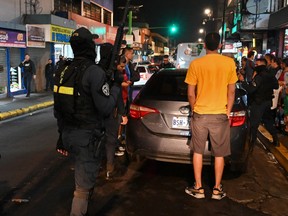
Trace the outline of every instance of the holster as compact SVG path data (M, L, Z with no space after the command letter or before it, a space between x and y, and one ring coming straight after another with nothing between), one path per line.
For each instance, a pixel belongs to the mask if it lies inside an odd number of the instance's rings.
M93 153L94 158L98 158L101 157L102 149L104 141L105 135L104 130L103 132L99 132L97 129L97 131L93 131L88 147L90 152L94 152Z

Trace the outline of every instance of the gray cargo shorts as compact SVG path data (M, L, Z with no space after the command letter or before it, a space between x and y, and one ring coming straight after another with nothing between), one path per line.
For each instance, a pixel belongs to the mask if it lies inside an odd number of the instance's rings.
M205 149L206 142L209 136L211 143L211 152L213 156L218 157L223 157L227 156L231 154L230 145L230 127L229 120L226 114L203 114L193 113L191 124L192 135L191 144L191 150L196 153L203 154Z

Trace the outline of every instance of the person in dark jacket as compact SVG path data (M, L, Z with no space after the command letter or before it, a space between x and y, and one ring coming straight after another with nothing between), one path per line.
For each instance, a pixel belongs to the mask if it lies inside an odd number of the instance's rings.
M55 68L56 70L60 67L65 64L64 56L62 54L61 56L60 54L59 59L56 63Z
M73 32L70 41L74 56L72 63L55 73L54 98L54 114L57 119L58 127L60 134L57 147L57 151L64 155L71 153L75 155L75 188L70 215L77 216L87 215L88 203L93 192L99 170L101 165L102 159L101 153L104 151L103 140L105 128L105 119L110 116L117 102L120 91L120 84L116 83L110 88L106 81L106 75L104 70L99 66L95 64L95 45L93 41L93 35L88 29L81 27ZM70 71L69 66L78 70L76 78L77 88L72 89L68 87L59 85L64 82L63 73L65 77L65 71ZM60 106L69 99L74 98L75 102L68 107ZM85 70L80 70L81 66L83 62L87 65ZM75 109L74 113L69 113L67 108ZM61 87L64 91L59 91ZM58 86L58 91L55 90Z
M110 181L115 173L114 170L114 159L116 151L116 147L118 147L118 133L120 125L126 125L128 121L127 114L127 109L128 89L129 85L128 81L128 77L126 76L125 71L126 60L125 56L120 56L117 66L117 71L115 72L115 76L120 76L119 80L123 80L121 84L122 90L118 98L117 103L114 109L114 111L105 122L106 133L105 135L106 161L106 179ZM124 156L124 151L123 154Z
M45 74L46 82L46 86L45 90L47 91L50 90L48 89L53 90L53 81L54 69L54 65L52 64L52 60L50 59L48 59L48 62L45 67Z
M163 57L163 61L160 65L160 69L165 68L175 68L175 66L170 62L169 61L169 56L168 55L164 55Z
M31 84L32 78L36 79L36 71L34 62L30 59L30 55L29 54L25 54L25 59L19 65L19 67L23 67L24 74L23 75L24 81L24 85L27 91L26 97L30 97L31 89Z
M250 130L250 150L252 151L256 141L257 135L257 130L262 120L266 128L273 137L273 143L275 146L279 146L279 140L277 135L277 131L273 124L274 124L274 120L271 114L271 110L273 93L273 89L278 89L279 85L277 80L273 74L268 72L267 67L267 62L265 58L260 58L255 61L255 72L252 78L252 82L249 83L245 81L243 75L239 74L238 77L241 83L243 88L248 92L248 96L250 96L250 123L251 121Z

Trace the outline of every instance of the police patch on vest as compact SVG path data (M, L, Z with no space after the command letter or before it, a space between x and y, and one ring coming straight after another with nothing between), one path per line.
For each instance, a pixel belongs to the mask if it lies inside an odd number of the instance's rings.
M109 85L110 84L106 83L102 86L102 91L105 96L109 96L110 94Z

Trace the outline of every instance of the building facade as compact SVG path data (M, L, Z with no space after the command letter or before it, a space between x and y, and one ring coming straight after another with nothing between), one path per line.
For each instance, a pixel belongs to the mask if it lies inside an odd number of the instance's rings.
M245 56L249 50L255 50L259 57L267 52L283 58L288 57L288 1L286 0L218 0L218 5L220 5L220 10L218 10L218 16L224 18L224 24L219 27L224 29L224 48L233 46L234 50L240 54Z
M32 88L35 92L43 91L46 82L44 72L45 67L50 57L55 64L61 55L67 58L73 58L73 54L69 42L71 34L74 30L82 26L87 27L91 32L100 35L99 42L109 42L113 43L116 34L117 28L113 27L113 0L75 0L71 1L63 0L50 0L46 1L32 0L11 0L1 2L0 15L0 97L9 97L18 94L22 94L26 91L22 83L21 69L18 68L19 63L24 59L25 53L29 54L36 67L36 80L33 81Z

